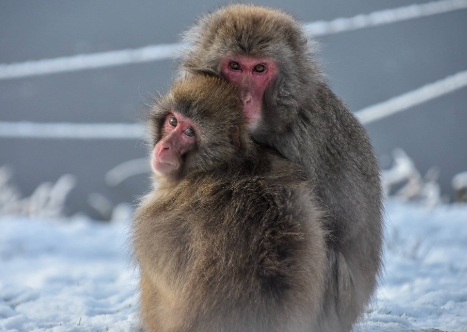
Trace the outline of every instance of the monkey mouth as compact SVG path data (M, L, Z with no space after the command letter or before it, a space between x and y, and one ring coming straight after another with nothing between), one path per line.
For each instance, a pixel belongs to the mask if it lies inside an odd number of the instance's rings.
M172 163L174 162L158 160L157 158L153 158L151 165L154 172L163 175L171 173L177 170L178 168L178 164Z
M249 127L251 126L256 127L257 124L260 119L261 111L260 112L261 106L252 98L248 98L250 99L244 100L243 107L243 112L247 121L247 123Z

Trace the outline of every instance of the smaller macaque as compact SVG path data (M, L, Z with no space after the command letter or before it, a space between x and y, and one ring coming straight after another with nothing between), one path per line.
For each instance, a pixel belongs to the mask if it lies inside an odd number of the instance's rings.
M156 181L155 188L141 202L137 210L133 233L134 252L141 271L141 320L145 331L170 332L231 332L235 331L280 332L318 331L317 322L322 313L327 272L325 233L321 224L322 213L310 192L310 184L300 166L285 159L267 147L256 145L249 136L241 101L234 85L220 79L199 74L175 84L169 93L161 98L150 111L148 126L150 132L151 162Z

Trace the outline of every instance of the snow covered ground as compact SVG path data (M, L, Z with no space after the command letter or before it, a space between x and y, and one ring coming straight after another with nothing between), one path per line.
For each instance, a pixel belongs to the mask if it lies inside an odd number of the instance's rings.
M106 224L83 219L45 220L2 217L0 221L0 331L128 331L134 326L137 319L137 271L131 262L128 243L129 223L116 223ZM467 331L467 205L443 205L433 208L393 201L386 203L386 231L385 272L377 294L358 330L365 332L384 331Z

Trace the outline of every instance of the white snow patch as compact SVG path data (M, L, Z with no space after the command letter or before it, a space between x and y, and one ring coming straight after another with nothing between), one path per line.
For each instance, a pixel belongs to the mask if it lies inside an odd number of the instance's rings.
M404 204L391 200L386 205L386 234L385 271L376 298L369 307L360 331L364 332L383 331L419 331L432 328L444 331L467 331L467 205L442 205L435 208L430 208L408 203Z
M461 173L459 173L454 176L452 180L452 182L453 188L458 190L462 189L467 188L467 171Z
M129 331L137 326L138 312L138 273L131 260L128 243L130 227L128 222L106 224L77 218L59 220L0 217L0 331ZM357 331L367 332L380 331L419 331L433 329L444 331L467 331L467 205L442 205L432 208L389 200L386 205L386 232L385 271L375 299L368 308L367 312Z
M17 219L9 217L2 217L0 223L0 331L129 331L137 322L136 310L138 301L137 280L137 271L131 263L128 247L128 224L117 223L107 224L85 220L63 220L62 222L36 219Z

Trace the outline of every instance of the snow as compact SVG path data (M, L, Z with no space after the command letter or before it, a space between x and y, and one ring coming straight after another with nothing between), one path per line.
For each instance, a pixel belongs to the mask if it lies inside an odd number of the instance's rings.
M131 262L127 240L129 231L127 224L108 224L86 220L65 220L61 221L2 218L0 224L0 331L128 331L136 320L137 294L137 272Z
M375 300L370 306L364 321L361 325L361 331L411 331L415 329L434 328L444 331L467 331L467 205L442 205L435 208L428 208L408 203L402 204L395 201L391 201L386 204L386 236L385 271Z
M102 223L81 218L53 219L0 217L0 331L129 331L137 326L138 294L137 285L138 273L132 262L128 241L131 222ZM357 330L364 332L383 331L429 331L434 328L443 331L467 331L467 205L440 205L429 208L420 204L404 203L392 199L386 203L386 234L385 271L375 298Z

